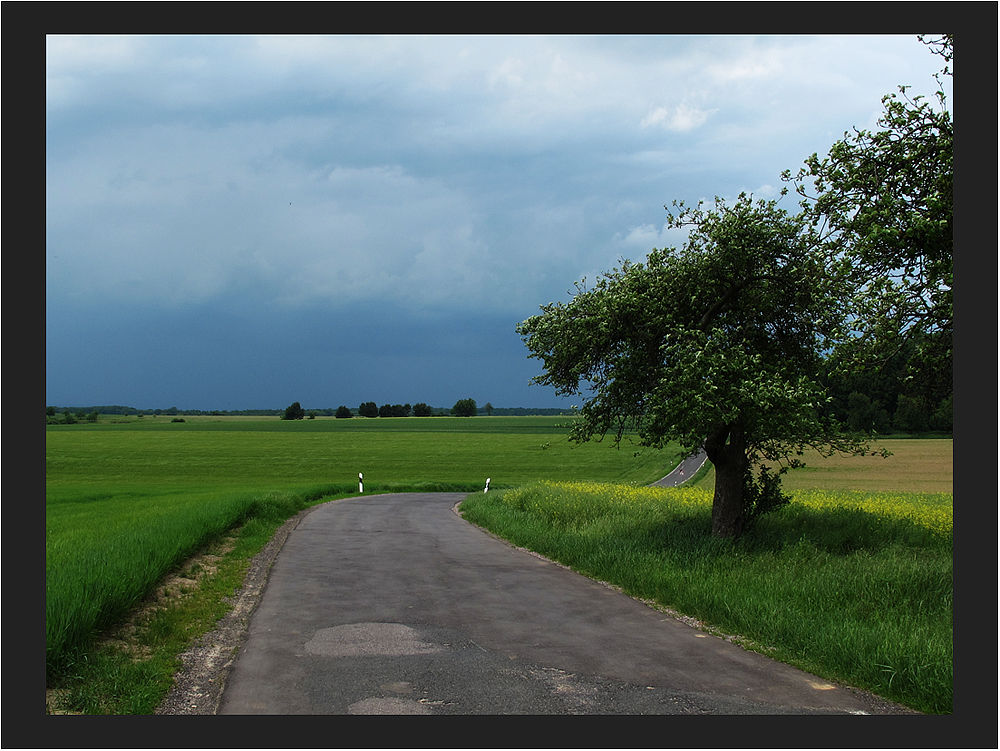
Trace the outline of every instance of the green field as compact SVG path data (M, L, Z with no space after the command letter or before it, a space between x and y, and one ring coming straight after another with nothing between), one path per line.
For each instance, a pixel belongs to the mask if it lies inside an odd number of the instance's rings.
M255 418L194 418L179 424L163 417L46 427L46 624L47 664L50 677L66 674L98 633L121 620L149 594L161 578L189 556L236 525L265 518L273 524L324 498L358 492L358 473L363 473L366 493L406 490L479 490L490 477L492 489L544 479L569 479L645 484L664 476L678 460L669 452L616 450L608 444L576 445L566 441L565 417L396 418L286 421Z
M599 481L650 483L665 475L678 461L670 452L645 450L637 457L630 446L615 451L609 443L577 445L565 440L568 417L523 417L328 419L287 421L252 418L204 418L176 424L162 417L117 424L49 426L46 435L47 500L78 496L90 486L99 492L105 488L139 487L172 492L181 487L241 489L274 489L356 481L361 472L369 482L483 482L490 476L493 486L543 479L575 479Z
M679 460L674 450L641 450L625 442L618 451L609 443L572 444L566 440L568 417L396 418L286 421L265 418L200 416L177 423L163 416L46 427L46 607L47 677L50 685L95 684L93 638L133 612L166 574L237 526L241 529L238 550L244 564L284 519L321 500L357 493L358 472L364 473L366 493L429 490L478 491L489 476L493 490L546 482L582 481L628 487L645 486L668 473ZM891 447L895 457L888 460L836 460L787 476L812 480L817 488L867 490L894 477L905 477L911 490L941 493L946 482L950 512L951 442L899 441ZM129 692L120 674L143 661L119 661L99 678L105 685L89 711L150 712L176 664L174 656L195 633L189 623L172 636L156 678L143 678L145 697L131 702L108 698L113 692ZM221 589L198 628L204 631L219 614L225 592ZM241 580L237 565L227 574L230 590ZM699 487L711 486L711 472Z

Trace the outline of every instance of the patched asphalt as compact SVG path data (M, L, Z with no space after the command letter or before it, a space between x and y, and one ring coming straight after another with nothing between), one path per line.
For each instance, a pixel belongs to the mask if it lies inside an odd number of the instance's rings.
M238 654L216 680L225 687L212 711L218 714L320 715L329 714L527 714L632 715L915 714L870 694L835 685L710 634L610 588L500 540L465 521L453 510L466 494L432 493L370 496L330 502L301 515L275 558L255 609L247 622Z

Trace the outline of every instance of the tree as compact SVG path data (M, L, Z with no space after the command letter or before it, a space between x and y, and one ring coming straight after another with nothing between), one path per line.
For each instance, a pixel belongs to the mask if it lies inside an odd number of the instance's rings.
M351 411L348 407L341 405L337 410L335 414L335 418L340 419L350 418L354 416Z
M879 402L873 400L866 394L855 391L848 396L847 403L848 413L846 423L848 429L858 433L870 434L877 432L883 433L887 432L890 425L888 413Z
M668 215L670 227L691 229L683 249L652 250L644 264L627 262L598 278L590 290L581 282L570 303L551 303L516 328L533 356L543 361L544 373L532 381L555 387L558 394L580 397L584 401L570 438L581 442L612 433L616 446L629 433L643 446L661 447L675 439L690 455L703 448L717 470L711 533L722 538L736 538L761 511L783 502L777 478L764 462L779 462L780 471L795 465L805 446L826 452L865 453L865 444L842 434L826 408L826 393L819 376L823 354L845 335L842 296L848 292L844 269L830 269L806 221L778 209L775 205L742 194L732 207L717 199L714 210L689 209L675 202L678 213Z
M463 416L468 417L477 415L478 409L477 405L474 399L462 399L457 401L451 410L451 414L455 416Z
M299 402L295 402L288 407L287 407L284 414L281 419L288 420L300 420L305 418L305 411L301 406Z
M859 335L852 339L850 367L887 361L912 335L944 332L947 336L924 339L921 357L938 368L951 368L953 220L953 124L940 76L952 76L953 36L946 35L936 39L918 38L947 63L938 76L937 107L919 97L908 98L906 85L882 99L884 111L874 132L855 129L833 145L824 159L812 154L794 177L786 170L781 178L796 185L803 209L831 253L850 259L855 293L852 303Z
M358 411L360 416L365 417L379 417L379 409L375 402L366 402L361 404Z
M418 403L413 406L413 412L414 416L421 417L427 417L432 415L432 408L425 403Z
M487 402L484 408L488 416L491 416L493 411L493 407L491 403Z

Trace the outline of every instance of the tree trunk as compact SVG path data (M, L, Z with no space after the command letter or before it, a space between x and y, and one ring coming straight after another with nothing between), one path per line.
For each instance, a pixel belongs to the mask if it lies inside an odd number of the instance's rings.
M714 537L728 539L738 538L743 531L744 511L744 484L745 472L748 465L744 430L739 424L728 424L719 426L706 440L705 446L707 455L714 465L716 472L715 488L712 511L712 533Z

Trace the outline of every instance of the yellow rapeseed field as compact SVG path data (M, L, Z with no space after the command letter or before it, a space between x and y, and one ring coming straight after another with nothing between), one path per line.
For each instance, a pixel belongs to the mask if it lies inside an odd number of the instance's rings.
M623 514L684 515L711 507L713 491L700 487L664 488L642 487L614 484L570 482L542 482L504 492L503 502L512 507L535 514L552 523L578 523L590 521L600 516L614 515L619 511ZM904 518L941 534L951 535L953 511L950 494L916 494L881 492L798 490L790 493L794 503L818 510L838 508L857 509L878 516L893 519Z

